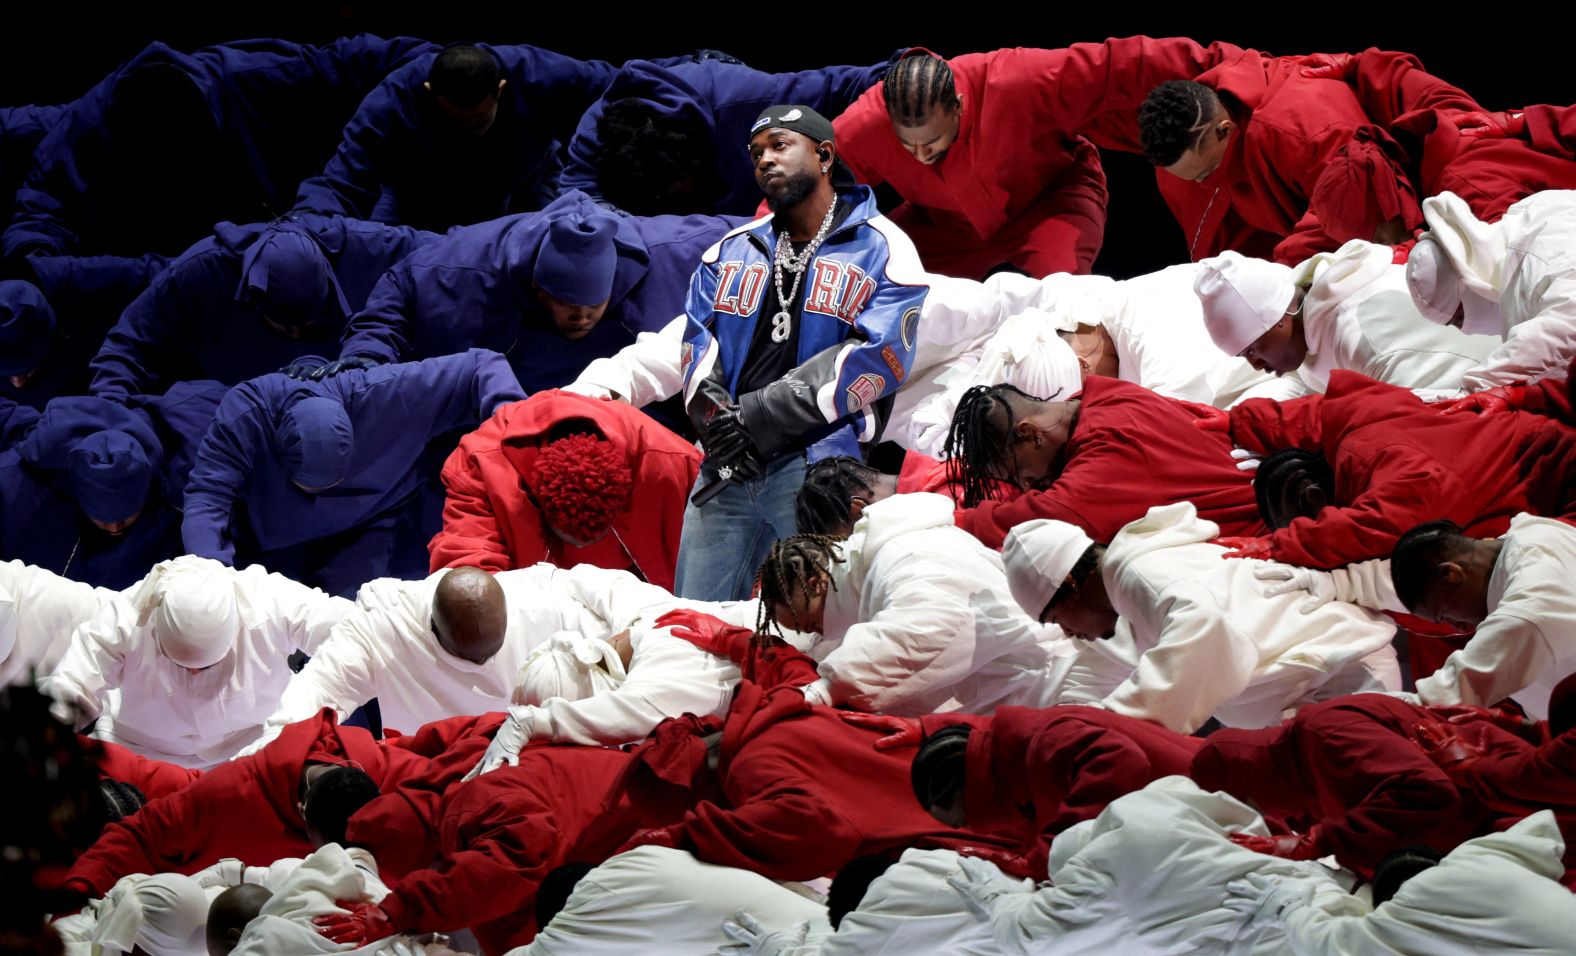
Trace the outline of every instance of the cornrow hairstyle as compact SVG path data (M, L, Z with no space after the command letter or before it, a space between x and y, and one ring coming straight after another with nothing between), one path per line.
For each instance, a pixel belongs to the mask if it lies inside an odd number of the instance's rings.
M1153 165L1160 167L1170 166L1179 161L1184 153L1194 148L1210 125L1220 100L1212 89L1195 81L1171 80L1160 84L1150 91L1140 109L1138 118L1140 142L1145 153Z
M933 805L952 802L964 787L967 750L971 729L967 724L946 727L929 736L920 747L911 766L911 787L921 807L927 809Z
M781 628L776 622L771 610L777 605L791 606L791 597L796 593L805 593L809 581L821 574L829 575L834 564L841 562L840 538L819 534L799 534L773 544L756 577L760 605L756 628L756 640L760 645L768 642L773 628L781 635ZM795 614L795 630L805 631ZM831 586L835 590L835 580Z
M105 778L100 780L100 795L103 801L107 821L118 822L133 815L147 803L147 798L141 790L133 785L119 780Z
M1070 571L1067 579L1058 589L1047 603L1047 608L1054 607L1069 597L1093 575L1099 571L1101 559L1106 549L1105 545L1096 543L1089 546L1079 558Z
M1392 582L1399 600L1409 610L1414 609L1422 597L1436 567L1459 549L1466 536L1463 529L1452 521L1441 519L1419 525L1406 532L1398 539L1391 555L1391 570Z
M1391 899L1405 882L1418 874L1439 864L1444 856L1437 850L1425 844L1400 848L1386 855L1377 866L1372 884L1372 904L1377 907Z
M852 498L872 493L880 472L852 456L835 456L817 461L808 468L796 501L797 526L801 532L826 535L843 534L852 522Z
M946 460L948 481L961 491L963 508L971 508L996 496L996 483L1003 480L1016 484L1016 466L1009 449L1018 440L1013 433L1017 420L1009 397L1034 401L1032 396L1009 384L973 386L962 395L953 417L943 453Z
M1283 449L1264 458L1254 474L1253 483L1259 513L1264 522L1274 528L1284 527L1289 521L1277 523L1271 507L1278 508L1284 484L1295 475L1304 474L1333 497L1335 475L1323 453L1298 449Z
M917 54L900 59L888 72L883 84L883 92L887 111L891 120L900 126L911 127L922 125L937 108L952 112L962 105L956 93L954 74L944 59L932 54Z

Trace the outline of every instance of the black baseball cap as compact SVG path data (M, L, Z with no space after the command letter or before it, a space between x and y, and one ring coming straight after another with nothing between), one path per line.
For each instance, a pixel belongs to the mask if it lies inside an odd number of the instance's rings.
M793 104L778 104L765 109L751 125L748 136L752 138L757 132L767 128L779 128L798 132L809 137L816 143L834 141L834 130L831 122L818 112L808 106Z

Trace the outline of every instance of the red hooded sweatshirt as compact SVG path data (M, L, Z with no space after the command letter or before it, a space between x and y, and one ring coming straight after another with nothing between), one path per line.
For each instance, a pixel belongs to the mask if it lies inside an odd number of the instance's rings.
M1192 500L1201 518L1218 523L1222 536L1257 535L1267 530L1259 514L1249 472L1237 469L1219 410L1159 395L1136 384L1091 375L1084 381L1077 421L1062 452L1061 474L1047 490L1025 492L1011 499L991 501L956 513L956 523L992 548L1000 548L1007 533L1018 524L1038 518L1053 518L1082 527L1096 542L1108 542L1125 525L1144 516L1152 506Z
M96 764L101 778L117 780L135 787L150 801L180 791L202 776L204 771L188 768L143 756L115 743L82 736L84 746L97 752Z
M68 876L98 897L105 895L118 879L130 874L172 872L191 874L225 858L237 858L247 865L266 866L283 857L302 857L317 849L307 836L299 808L303 770L308 763L357 764L385 791L426 765L427 759L403 750L381 747L364 728L338 726L331 710L325 709L316 717L287 726L277 738L254 755L219 765L179 792L151 801L126 820L108 826L93 847L76 862Z
M698 450L642 412L622 402L593 399L553 389L504 406L474 432L464 437L446 462L441 475L447 491L442 528L429 544L431 570L468 566L496 572L547 561L566 569L582 562L613 570L625 570L666 589L672 590L685 504L703 457ZM546 528L533 496L539 445L556 429L569 424L586 424L622 451L634 477L631 503L603 539L582 548L566 543Z
M1187 774L1204 740L1176 733L1157 724L1092 707L1060 706L1042 709L1002 706L990 718L948 714L920 718L927 736L947 726L965 722L972 726L967 749L964 811L971 829L1015 838L1026 852L1028 870L1044 875L1052 838L1076 823L1095 818L1110 802L1165 776Z
M1335 371L1325 394L1281 402L1254 399L1230 410L1231 435L1237 446L1265 455L1288 447L1322 452L1335 472L1334 506L1326 507L1314 518L1299 518L1270 534L1273 559L1300 566L1331 568L1389 555L1398 537L1422 522L1443 518L1453 520L1476 538L1503 534L1515 514L1525 512L1554 517L1576 515L1576 488L1569 477L1576 472L1576 429L1555 419L1525 411L1444 415L1403 388L1381 383L1352 372Z
M1358 694L1308 706L1293 719L1275 727L1257 730L1221 729L1206 738L1192 766L1192 778L1205 790L1220 790L1253 804L1267 817L1279 818L1300 832L1312 835L1319 850L1334 854L1341 863L1368 878L1385 854L1408 845L1424 844L1445 852L1484 829L1489 818L1412 739L1419 723L1444 724L1428 710L1382 694Z

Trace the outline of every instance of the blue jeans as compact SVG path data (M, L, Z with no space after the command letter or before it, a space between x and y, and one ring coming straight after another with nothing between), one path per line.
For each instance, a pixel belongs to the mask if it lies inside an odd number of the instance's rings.
M795 502L807 468L803 455L793 455L775 461L760 479L731 484L703 508L686 505L676 572L675 591L679 597L695 600L718 601L741 600L750 598L756 573L774 541L796 534ZM696 483L696 490L713 477L711 469L703 469Z

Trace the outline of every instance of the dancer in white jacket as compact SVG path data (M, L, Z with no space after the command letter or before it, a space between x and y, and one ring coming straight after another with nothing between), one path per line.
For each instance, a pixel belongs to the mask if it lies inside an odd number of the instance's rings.
M1230 884L1231 906L1250 913L1249 928L1281 928L1291 956L1479 956L1490 953L1514 953L1526 956L1567 956L1576 937L1576 898L1559 882L1565 871L1561 858L1565 845L1553 813L1545 809L1502 831L1461 843L1438 864L1407 879L1392 898L1371 909L1355 897L1333 894L1329 888L1299 887L1294 890L1256 876Z
M1063 701L1088 702L1104 695L1098 675L1086 674L1077 647L1056 628L1043 626L1021 612L1008 590L999 555L953 524L953 501L939 494L894 495L866 506L845 541L813 535L796 536L776 544L761 570L761 600L778 626L817 635L805 651L818 662L821 679L804 688L811 702L900 715L928 715L950 701L970 713L989 713L1000 705L1044 706Z
M1356 899L1344 893L1346 874L1336 874L1317 863L1282 860L1238 846L1229 839L1230 834L1269 835L1258 813L1224 793L1206 793L1188 779L1173 775L1113 801L1098 817L1063 831L1052 844L1048 883L1037 887L1004 885L993 865L975 859L964 864L969 878L953 883L988 920L1002 954L1117 954L1141 956L1177 953L1206 953L1218 956L1268 956L1285 953L1285 936L1277 925L1242 928L1236 914L1222 906L1229 884L1252 873L1280 884L1305 884L1352 901L1347 912L1357 912Z
M1521 514L1512 519L1509 530L1498 539L1472 539L1449 521L1430 522L1410 531L1398 541L1390 562L1396 593L1408 610L1420 617L1474 633L1466 645L1452 653L1437 671L1416 683L1422 704L1490 706L1513 697L1532 718L1547 719L1551 692L1576 667L1576 528L1561 520Z
M1254 728L1274 725L1297 706L1343 694L1400 689L1399 666L1391 643L1395 627L1386 617L1349 604L1331 602L1302 614L1300 592L1267 596L1253 560L1221 560L1227 549L1211 542L1219 535L1218 525L1199 519L1191 502L1152 507L1145 517L1125 526L1103 550L1078 527L1046 518L1024 523L1009 533L1002 552L1015 599L1027 614L1058 622L1069 633L1083 636L1128 665L1130 675L1101 705L1125 715L1151 720L1182 733L1194 732L1212 716L1229 726Z
M44 569L13 560L0 563L0 686L27 683L50 674L66 652L72 633L120 593L68 579Z
M97 717L93 736L124 745L142 755L202 770L229 759L261 737L264 723L293 677L287 660L296 649L313 654L353 604L254 566L239 571L209 559L185 556L157 564L143 580L110 602L72 635L70 646L52 674L40 681L40 689L54 698L60 718L83 725Z
M1484 332L1504 339L1495 350L1463 375L1462 386L1469 392L1539 380L1545 377L1564 378L1576 351L1576 191L1546 190L1512 205L1497 223L1478 221L1465 201L1448 192L1426 199L1421 206L1428 229L1408 257L1407 274L1412 295L1425 316L1438 323L1460 322L1467 331Z
M1295 269L1231 252L1203 261L1194 287L1210 337L1223 354L1244 357L1253 367L1278 374L1293 373L1314 392L1324 393L1333 370L1354 371L1383 382L1409 388L1456 389L1465 373L1498 347L1494 337L1468 335L1453 327L1433 325L1423 317L1408 292L1404 267L1393 264L1392 248L1354 239L1332 253L1319 253Z
M797 892L749 871L701 862L685 851L655 846L641 846L613 857L579 876L562 907L529 944L509 951L505 956L616 956L633 952L711 954L729 942L722 925L742 909L752 914L769 930L806 922L811 933L830 933L825 907L804 892Z
M374 697L379 700L384 726L408 733L427 723L452 716L479 714L508 708L519 672L532 650L562 631L606 641L628 628L646 607L673 600L668 592L626 573L582 565L567 570L544 563L492 575L470 568L442 570L421 581L375 580L360 589L354 608L310 662L295 677L267 722L269 740L287 725L331 706L342 718Z

